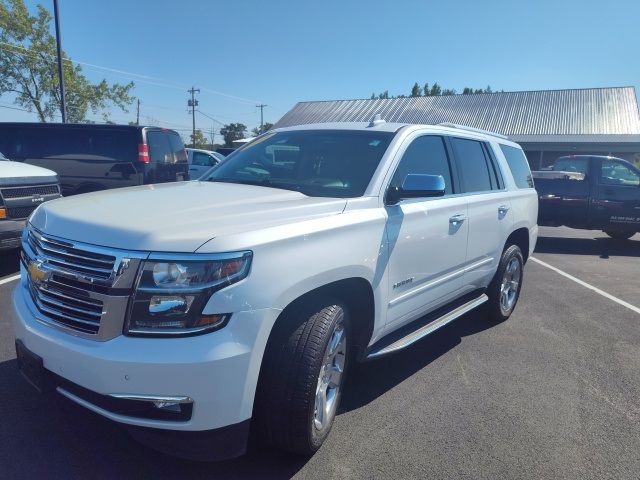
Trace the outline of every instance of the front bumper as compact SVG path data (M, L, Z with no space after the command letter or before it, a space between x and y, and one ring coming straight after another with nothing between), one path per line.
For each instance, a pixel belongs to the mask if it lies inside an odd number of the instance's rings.
M255 392L262 358L270 330L280 311L275 309L265 309L234 313L227 327L203 336L180 338L135 338L122 335L104 342L81 338L42 323L22 281L13 293L13 324L16 338L30 351L42 358L46 370L80 387L104 396L118 395L135 396L181 396L192 398L193 406L190 419L176 421L136 417L111 411L75 394L65 396L79 404L115 421L133 426L164 430L200 432L243 423L251 417Z
M0 221L0 250L19 248L21 243L21 235L26 223L26 219L17 220L5 219Z

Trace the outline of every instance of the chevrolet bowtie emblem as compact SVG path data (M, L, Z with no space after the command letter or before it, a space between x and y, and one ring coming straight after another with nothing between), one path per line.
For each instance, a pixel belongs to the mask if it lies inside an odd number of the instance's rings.
M42 262L38 261L31 261L28 266L28 271L29 277L32 283L36 285L41 285L45 283L50 279L51 273L43 268Z

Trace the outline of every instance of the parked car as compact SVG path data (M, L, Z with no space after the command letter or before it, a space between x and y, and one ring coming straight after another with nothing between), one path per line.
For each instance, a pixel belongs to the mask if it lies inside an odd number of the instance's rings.
M60 191L57 177L55 172L42 168L10 161L0 151L0 250L19 248L22 232L28 216L43 202L60 197Z
M573 228L602 230L614 239L628 239L640 230L640 170L626 160L608 156L584 155L575 155L558 158L552 167L551 171L533 172L540 205L538 221L539 225L556 226L564 225Z
M216 153L222 154L222 155L226 157L227 156L234 152L237 149L233 147L220 147L216 149Z
M208 150L200 149L186 148L189 166L189 175L191 179L198 179L212 167L217 165L225 158L222 154Z
M221 459L241 455L245 450L252 420L257 434L276 447L306 455L317 451L329 433L341 398L344 376L353 361L372 360L402 349L482 304L490 321L505 321L513 312L520 295L524 265L537 240L537 195L530 182L530 172L522 148L504 137L464 127L388 124L377 118L373 122L312 125L274 130L238 151L198 181L65 198L42 207L33 214L23 244L22 279L13 296L13 321L20 369L41 390L55 389L67 398L110 419L130 426L133 436L169 454L201 459ZM65 250L49 261L41 251L62 243Z
M13 160L47 168L56 172L60 179L63 196L114 188L175 181L188 179L187 156L180 136L175 131L154 127L114 125L41 123L0 123L0 150Z

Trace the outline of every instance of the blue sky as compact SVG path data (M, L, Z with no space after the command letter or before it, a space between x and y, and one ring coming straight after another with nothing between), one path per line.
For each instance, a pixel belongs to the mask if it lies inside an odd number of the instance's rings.
M275 122L299 100L366 98L373 92L409 93L412 84L438 81L441 86L460 90L467 86L509 90L529 90L640 85L639 37L640 1L636 0L490 0L428 1L326 0L313 2L301 0L245 0L231 1L181 0L110 0L106 1L60 0L63 47L72 59L128 73L121 73L90 66L83 66L89 78L123 82L136 80L135 95L141 99L142 121L177 128L185 135L192 122L186 108L187 90L192 84L202 89L198 97L201 110L221 123L241 122L252 128L260 122L256 103L265 103L265 121ZM0 120L34 120L36 116L0 107ZM135 118L135 107L128 115L114 110L112 120L125 123ZM196 123L206 131L211 129L212 121L199 114ZM25 0L31 8L39 2L52 10L51 0ZM0 105L11 105L11 97L0 97Z

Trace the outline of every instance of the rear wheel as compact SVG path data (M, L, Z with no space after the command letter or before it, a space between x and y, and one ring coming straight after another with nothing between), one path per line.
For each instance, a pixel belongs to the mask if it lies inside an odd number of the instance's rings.
M487 290L487 294L489 299L485 304L485 310L490 320L501 322L509 318L516 306L521 290L523 278L523 270L524 262L522 253L520 249L517 245L510 245L505 248L502 254L498 268L494 277Z
M622 231L608 230L603 231L609 236L614 239L619 240L625 240L629 239L633 236L634 236L636 232L634 231Z
M265 353L255 406L258 431L267 442L278 448L305 455L313 454L322 444L330 432L341 397L344 374L347 366L348 348L349 317L345 306L338 302L327 299L317 299L294 308L278 321Z

